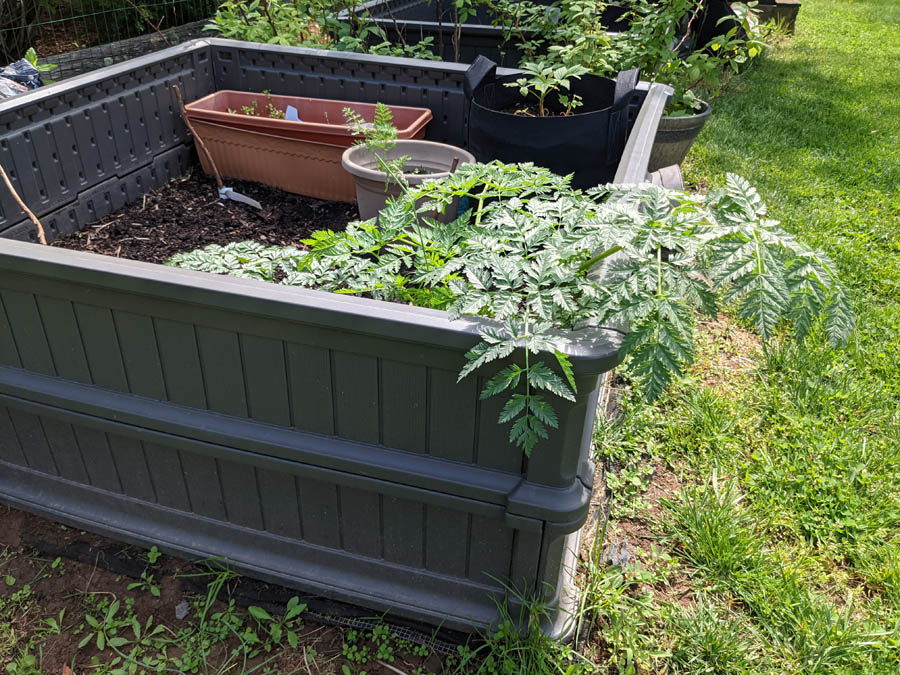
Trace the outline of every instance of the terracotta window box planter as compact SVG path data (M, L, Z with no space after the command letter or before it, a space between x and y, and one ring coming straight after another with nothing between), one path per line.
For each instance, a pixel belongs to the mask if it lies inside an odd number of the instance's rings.
M359 102L305 97L270 95L259 93L226 90L217 92L188 104L186 110L191 121L206 121L237 129L242 129L264 133L279 137L329 144L346 148L354 144L357 139L344 122L343 109L349 107L367 121L373 122L376 104ZM428 108L399 106L389 106L400 139L421 139L425 137L426 128L434 115ZM268 103L283 113L289 105L298 110L300 122L269 117L267 110ZM241 113L245 107L257 109L258 116Z
M375 105L369 103L224 90L209 95L186 105L187 115L209 150L218 169L224 177L260 182L294 193L326 200L352 202L357 197L354 181L341 165L342 152L357 140L344 122L343 108L350 107L369 122L374 119ZM433 115L430 109L402 106L390 106L401 139L422 139ZM300 121L268 117L269 104L283 113L289 105L297 109ZM212 173L206 155L200 151L201 164L207 173ZM257 111L259 115L247 115L240 111L249 108Z

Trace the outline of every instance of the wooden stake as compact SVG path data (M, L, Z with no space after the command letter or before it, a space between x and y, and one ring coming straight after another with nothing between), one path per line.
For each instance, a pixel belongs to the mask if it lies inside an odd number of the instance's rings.
M220 174L209 151L204 142L196 132L186 113L185 106L180 89L177 84L172 86L180 107L182 117L187 127L194 137L197 144L205 154L216 179L217 185L220 190L224 188L224 184Z
M34 223L39 241L42 245L47 245L47 242L44 229L38 218L35 215L28 207L20 197L14 188L8 176L2 166L0 166L0 176L17 203L30 219Z

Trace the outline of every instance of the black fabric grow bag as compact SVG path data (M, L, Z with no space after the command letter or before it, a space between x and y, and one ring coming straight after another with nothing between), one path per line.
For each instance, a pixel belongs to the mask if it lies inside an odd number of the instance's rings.
M465 91L470 104L467 147L479 161L532 162L562 175L574 173L572 184L579 188L586 188L611 181L623 152L629 127L628 106L638 80L639 70L621 72L616 80L588 75L572 80L570 95L578 94L582 99L581 112L566 116L533 117L515 114L515 110L530 104L521 94L518 88L505 85L518 79L518 74L496 77L496 64L480 56L466 72ZM549 108L559 107L555 94L548 97Z

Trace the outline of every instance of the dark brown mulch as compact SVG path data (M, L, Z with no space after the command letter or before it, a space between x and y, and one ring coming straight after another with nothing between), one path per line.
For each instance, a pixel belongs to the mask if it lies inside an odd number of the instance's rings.
M195 168L185 176L145 195L143 199L62 240L53 242L54 246L161 264L176 253L188 252L212 244L224 245L232 242L251 240L267 245L297 246L314 231L322 229L342 230L349 221L359 218L357 208L354 203L330 202L289 193L262 184L227 179L226 185L262 204L261 211L234 201L218 199L215 180Z

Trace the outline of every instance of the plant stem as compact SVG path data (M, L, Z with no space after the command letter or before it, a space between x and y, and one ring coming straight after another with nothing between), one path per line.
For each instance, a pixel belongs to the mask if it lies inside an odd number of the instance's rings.
M589 271L595 264L612 255L624 249L622 246L614 246L589 259L579 267L579 273L583 273Z

